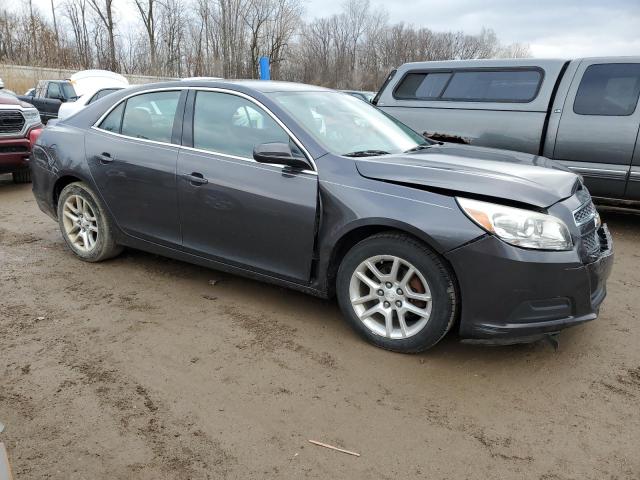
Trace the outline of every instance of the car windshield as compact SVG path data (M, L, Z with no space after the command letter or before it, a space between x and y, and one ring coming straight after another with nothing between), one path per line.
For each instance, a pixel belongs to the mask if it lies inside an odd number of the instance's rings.
M274 92L267 95L302 125L315 140L333 154L352 156L371 156L404 152L429 143L421 136L408 127L393 119L375 107L349 95L338 92L322 91L318 92Z

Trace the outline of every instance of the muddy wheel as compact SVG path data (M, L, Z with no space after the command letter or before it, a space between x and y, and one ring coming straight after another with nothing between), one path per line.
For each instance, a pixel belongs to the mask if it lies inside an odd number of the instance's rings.
M88 262L99 262L113 257L119 254L123 249L115 243L112 224L110 220L94 192L85 184L81 182L75 182L66 186L61 192L58 203L58 223L64 239L68 247L81 259Z
M436 253L420 242L409 236L395 233L383 233L361 241L350 250L344 258L339 268L336 289L339 304L344 315L352 327L361 335L373 344L386 349L406 353L419 352L430 348L440 341L450 329L455 319L457 301L453 275Z

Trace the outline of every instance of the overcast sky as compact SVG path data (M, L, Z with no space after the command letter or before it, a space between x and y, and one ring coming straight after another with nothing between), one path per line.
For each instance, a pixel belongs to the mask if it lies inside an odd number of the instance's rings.
M433 30L463 30L470 33L476 33L484 26L493 29L504 43L519 42L529 44L535 57L572 57L610 55L640 55L640 0L486 0L371 0L372 7L386 9L392 22L404 22L427 27ZM339 11L343 0L307 0L307 17L322 16Z
M537 57L559 57L563 58L608 55L640 55L640 0L478 0L371 0L372 8L385 8L391 22L404 22L427 27L435 31L462 30L468 33L478 33L483 26L493 29L503 43L519 42L529 44L532 54ZM340 11L343 0L306 0L306 18L326 16ZM35 0L42 10L48 13L50 9L50 0ZM121 21L136 14L132 8L122 16ZM119 0L116 4L132 4L132 0ZM12 0L14 7L21 2ZM58 5L63 0L54 0ZM10 0L0 0L3 3Z

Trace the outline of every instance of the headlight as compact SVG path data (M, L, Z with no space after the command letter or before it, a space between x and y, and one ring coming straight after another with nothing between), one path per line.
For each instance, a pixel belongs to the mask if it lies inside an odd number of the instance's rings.
M25 121L28 125L32 125L40 123L40 116L38 110L34 108L28 108L23 110L22 109L22 114L25 119Z
M546 250L569 250L574 246L567 225L561 220L553 216L532 211L464 198L457 198L458 203L467 215L480 226L489 232L494 234L506 242L519 247Z

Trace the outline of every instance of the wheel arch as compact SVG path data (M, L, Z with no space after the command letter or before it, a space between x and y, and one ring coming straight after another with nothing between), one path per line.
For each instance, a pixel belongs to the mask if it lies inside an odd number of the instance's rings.
M83 182L89 184L85 179L75 173L65 173L58 177L55 182L53 186L52 195L52 203L54 212L57 212L57 207L60 195L63 189L68 185L75 182Z
M349 225L336 235L326 268L325 282L327 294L330 298L335 296L335 285L338 269L342 260L349 250L358 243L363 240L374 235L386 232L405 234L424 244L436 253L448 267L455 276L455 272L450 264L441 254L441 248L434 240L423 232L412 226L403 222L387 219L367 219Z

